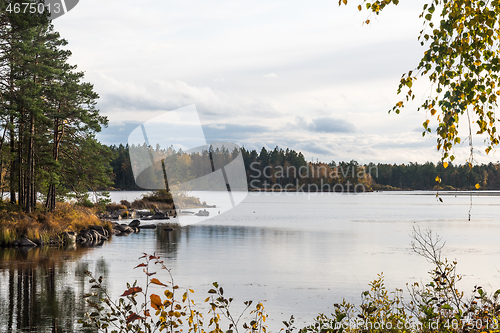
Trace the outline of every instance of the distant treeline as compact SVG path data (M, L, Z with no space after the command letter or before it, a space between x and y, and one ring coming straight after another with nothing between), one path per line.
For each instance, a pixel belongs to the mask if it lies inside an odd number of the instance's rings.
M284 150L276 146L272 151L263 148L259 151L242 149L242 156L244 161L249 189L254 190L264 189L271 190L306 191L341 191L402 190L429 190L438 188L448 190L462 190L475 189L475 185L479 184L481 189L500 190L500 164L492 163L474 166L470 168L466 165L454 165L450 163L445 169L442 163L435 164L431 162L420 164L411 162L407 164L377 164L371 163L364 165L353 160L349 162L308 162L302 153L289 149ZM113 169L114 188L121 190L142 190L135 183L128 146L118 145L109 147L113 153L111 165ZM175 154L182 155L185 168L185 175L190 179L197 178L196 160L203 154L197 153L187 154L181 151L176 152L171 150L169 154ZM237 152L222 149L210 152L229 162L236 156ZM441 178L441 184L436 181L437 175Z

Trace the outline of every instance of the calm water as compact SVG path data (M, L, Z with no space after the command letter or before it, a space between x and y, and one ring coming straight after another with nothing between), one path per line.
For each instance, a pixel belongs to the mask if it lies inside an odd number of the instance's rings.
M218 215L223 196L217 192L196 193L202 200L220 207L209 209L214 217L201 223L194 216L181 222L187 225L177 231L147 230L125 237L115 237L102 247L90 249L42 250L35 249L28 252L0 249L0 332L36 331L41 332L67 332L82 331L76 321L85 311L81 296L90 288L82 271L88 269L102 276L111 293L116 297L124 291L126 282L145 282L141 272L134 269L142 252L155 253L165 258L178 285L195 289L195 299L202 301L212 282L217 281L224 287L225 295L234 297L236 302L264 300L270 319L269 326L274 332L279 330L281 321L293 314L300 324L308 322L319 312L331 312L333 303L345 299L359 304L361 292L367 289L367 283L383 272L389 289L405 287L406 283L425 281L432 266L410 251L410 235L413 227L430 228L440 234L447 242L443 255L459 262L459 273L465 275L461 285L466 291L477 283L488 289L500 288L500 193L473 197L472 221L468 221L469 197L453 193L443 196L444 203L439 203L431 192L394 192L351 195L325 194L250 193L243 203L225 214ZM140 192L112 192L112 199L116 201L140 197Z

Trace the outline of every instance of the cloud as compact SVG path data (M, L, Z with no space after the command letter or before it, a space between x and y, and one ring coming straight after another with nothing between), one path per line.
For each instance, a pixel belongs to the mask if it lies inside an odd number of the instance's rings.
M318 154L323 155L334 156L336 155L333 150L325 146L312 141L312 142L303 143L296 146L300 149L310 153Z
M397 138L393 141L386 141L386 140L371 145L371 148L376 149L391 149L389 148L395 149L399 148L406 149L418 149L433 148L434 139L428 137L424 138L420 137L420 140L416 141L402 141L401 138Z
M304 128L310 131L320 133L353 133L357 132L355 125L348 121L342 119L331 117L321 117L313 119L312 122L307 122L303 117L297 117L296 121L299 127Z
M125 145L128 141L128 137L133 130L142 124L142 122L110 122L108 127L103 129L102 132L97 134L97 139L101 141L103 144L110 145L117 145L121 144Z
M263 75L264 78L273 79L279 78L277 77L279 76L274 73L270 73Z
M219 119L229 120L237 115L250 115L257 117L280 115L271 104L263 98L251 94L237 93L230 91L217 89L212 87L191 85L183 81L165 81L159 80L142 84L137 82L123 82L101 75L98 85L103 87L100 91L101 97L98 106L103 113L109 117L111 121L146 121L144 111L150 111L155 113L168 111L189 105L195 104L202 120Z
M272 130L268 127L257 125L247 125L224 123L226 124L214 123L203 125L204 132L208 142L222 142L226 141L233 142L242 142L247 141L254 136L259 135L259 136L263 135L267 132Z
M429 141L428 151L408 141L418 141L422 128L408 134L422 119L405 115L385 120L381 116L396 102L395 90L401 74L418 63L422 51L413 35L422 24L415 13L416 4L409 2L398 7L398 12L367 28L360 24L362 18L347 15L332 2L323 2L312 7L299 2L240 1L228 7L225 1L216 1L206 5L190 2L180 2L173 7L163 2L151 3L89 0L80 3L77 8L55 21L56 28L70 43L68 47L73 53L71 62L77 64L101 96L98 107L110 120L110 126L97 136L105 143L126 143L129 134L136 126L164 112L192 104L196 104L208 140L235 142L260 151L261 146L291 148L327 161L332 157L345 160L401 161L434 159L435 142ZM104 9L96 14L95 6ZM388 136L404 132L401 137ZM339 29L346 33L335 34Z

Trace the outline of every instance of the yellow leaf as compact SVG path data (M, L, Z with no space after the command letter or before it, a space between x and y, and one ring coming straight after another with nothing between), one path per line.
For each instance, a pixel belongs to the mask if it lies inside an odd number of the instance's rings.
M448 166L448 162L444 162L443 165L444 168L446 169Z
M163 305L161 299L158 295L155 294L151 294L150 298L151 302L151 306L156 310L160 310L160 309Z
M358 5L358 10L361 11L362 10L362 6L360 5Z
M366 20L366 22L364 23L369 24L370 22L370 20Z
M431 111L431 115L434 116L436 114L437 110L436 109L432 109Z
M153 284L159 285L162 286L168 286L162 283L157 279L156 278L152 278L150 282Z
M343 0L343 2L346 6L347 4L347 0Z
M441 183L441 178L438 176L436 176L435 181L439 183Z
M480 187L479 183L478 182L475 186L476 189L479 189Z

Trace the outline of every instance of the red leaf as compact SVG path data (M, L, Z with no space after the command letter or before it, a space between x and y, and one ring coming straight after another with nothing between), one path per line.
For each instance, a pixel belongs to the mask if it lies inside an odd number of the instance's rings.
M143 267L147 267L147 264L143 263L142 263L137 266L133 268L135 269L136 268Z
M122 297L131 295L132 294L137 293L142 291L142 288L138 287L134 287L132 288L131 288L127 290L121 295Z
M140 316L135 313L133 313L127 317L126 322L127 324L133 321L140 319L146 319Z

